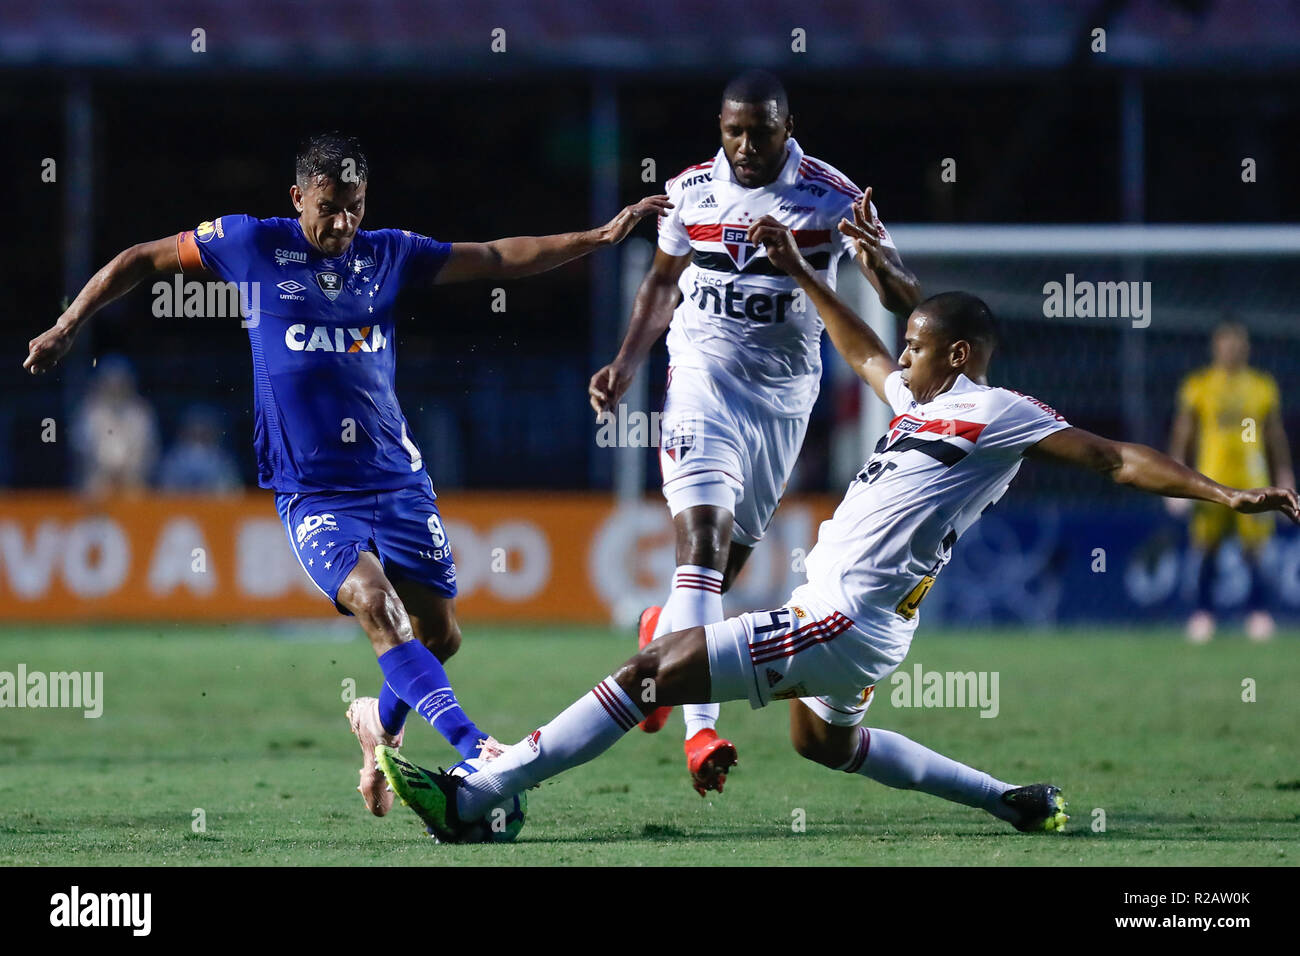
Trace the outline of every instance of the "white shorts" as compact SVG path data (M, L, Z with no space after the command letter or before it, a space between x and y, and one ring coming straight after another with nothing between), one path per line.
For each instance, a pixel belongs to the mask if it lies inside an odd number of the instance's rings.
M660 457L663 491L673 517L689 508L703 505L722 506L734 515L733 542L750 547L762 539L779 504L804 439L808 422L807 416L786 417L773 414L767 407L699 369L675 367L669 369L669 382L661 422Z
M806 584L795 590L785 608L747 613L705 627L713 698L717 701L747 698L756 709L778 700L797 698L823 720L831 725L852 727L860 723L872 701L874 687L892 673L906 656L915 626L886 611L867 623L851 620L819 599Z

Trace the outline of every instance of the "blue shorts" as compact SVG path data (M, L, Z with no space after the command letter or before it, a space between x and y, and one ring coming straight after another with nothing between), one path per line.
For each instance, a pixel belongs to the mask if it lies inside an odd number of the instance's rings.
M403 578L426 587L443 597L456 597L456 565L430 482L398 490L374 492L324 492L276 495L276 505L296 556L312 580L342 614L351 614L336 601L339 588L355 566L361 551L372 551L378 558L388 579Z

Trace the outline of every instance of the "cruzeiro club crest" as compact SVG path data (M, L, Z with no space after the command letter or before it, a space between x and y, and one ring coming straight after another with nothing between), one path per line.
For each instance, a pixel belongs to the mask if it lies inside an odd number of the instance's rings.
M735 264L738 270L743 270L752 259L756 251L756 247L748 241L747 235L748 231L747 227L724 225L722 229L722 242L728 254Z
M335 301L342 290L342 281L340 275L334 272L324 272L316 274L316 280L321 290L330 301Z

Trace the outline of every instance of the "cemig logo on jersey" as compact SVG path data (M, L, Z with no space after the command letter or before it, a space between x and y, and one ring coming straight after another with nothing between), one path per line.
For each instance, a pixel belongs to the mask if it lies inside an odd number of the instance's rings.
M748 263L752 260L757 250L755 246L749 242L747 237L748 229L742 226L733 226L723 225L722 230L722 242L727 252L739 270L743 270Z
M295 324L285 330L285 344L291 351L357 352L377 352L387 348L388 342L380 327L376 325L357 328L314 326L309 330L305 324Z
M274 260L277 265L282 266L291 263L307 263L307 253L303 251L288 250L278 248L274 250Z
M321 290L330 301L334 301L342 291L342 280L339 274L334 272L323 272L316 275L316 280Z

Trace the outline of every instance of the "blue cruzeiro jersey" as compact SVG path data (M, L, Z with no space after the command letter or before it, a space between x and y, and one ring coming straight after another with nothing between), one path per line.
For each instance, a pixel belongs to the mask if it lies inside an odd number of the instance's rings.
M297 219L227 215L181 234L178 244L183 269L200 265L227 282L255 283L257 312L247 323L254 367L255 417L254 437L260 485L280 492L369 491L406 487L425 480L422 456L412 438L395 393L395 327L393 312L396 296L407 283L430 283L450 255L450 245L402 230L358 231L343 255L327 259L306 238Z

